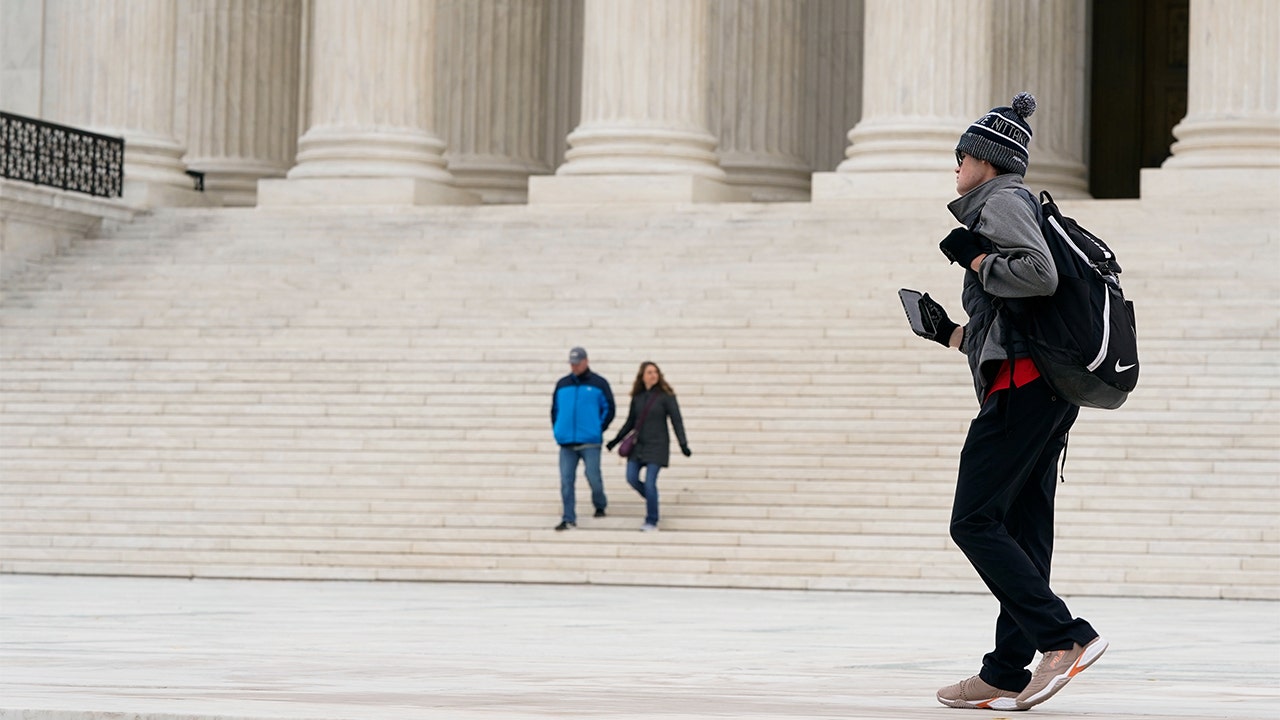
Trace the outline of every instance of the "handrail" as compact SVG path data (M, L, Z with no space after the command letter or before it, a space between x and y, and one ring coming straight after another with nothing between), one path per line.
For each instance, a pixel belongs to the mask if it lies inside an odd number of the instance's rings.
M0 111L0 177L9 178L101 197L120 197L123 191L124 139L105 135Z

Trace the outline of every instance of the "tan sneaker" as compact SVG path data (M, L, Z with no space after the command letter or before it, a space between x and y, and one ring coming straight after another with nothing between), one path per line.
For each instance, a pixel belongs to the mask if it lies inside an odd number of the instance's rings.
M1016 699L1019 693L998 689L988 684L976 675L958 683L940 689L937 693L937 700L948 707L958 708L1004 710L1016 710Z
M1086 645L1073 644L1072 649L1053 651L1044 654L1031 679L1026 688L1017 697L1017 709L1026 710L1049 699L1067 684L1074 676L1088 667L1099 658L1108 647L1108 642L1100 636L1095 638Z

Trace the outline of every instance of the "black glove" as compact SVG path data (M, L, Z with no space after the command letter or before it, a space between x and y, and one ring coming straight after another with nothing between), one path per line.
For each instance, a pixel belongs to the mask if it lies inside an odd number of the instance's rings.
M691 457L691 449L686 445L682 445L680 448L682 452L685 457Z
M609 441L606 445L606 450L611 451L621 442L617 439L613 439L615 440Z
M981 236L963 227L958 227L950 232L940 243L939 247L942 252L951 262L961 264L964 268L969 269L973 259L986 252Z
M921 318L925 331L916 333L921 337L932 340L948 348L953 331L960 326L950 320L944 308L925 293L918 302L921 313Z

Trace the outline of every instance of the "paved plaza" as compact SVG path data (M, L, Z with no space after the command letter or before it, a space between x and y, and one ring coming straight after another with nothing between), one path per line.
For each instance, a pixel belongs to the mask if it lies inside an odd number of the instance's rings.
M395 720L503 718L789 718L912 719L970 716L935 703L935 689L974 672L988 643L996 607L990 598L974 595L772 591L606 586L254 581L0 575L0 718L31 720L157 720L220 719ZM1069 597L1073 611L1091 620L1113 643L1106 655L1052 700L1020 717L1262 720L1280 715L1280 603L1266 602Z

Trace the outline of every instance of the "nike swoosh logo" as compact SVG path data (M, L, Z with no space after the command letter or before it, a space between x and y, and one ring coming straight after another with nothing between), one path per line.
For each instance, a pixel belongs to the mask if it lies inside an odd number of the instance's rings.
M1115 371L1118 373L1122 373L1136 367L1136 363L1128 365L1122 365L1120 361L1118 360L1115 366Z

